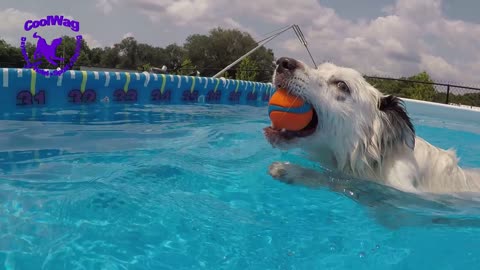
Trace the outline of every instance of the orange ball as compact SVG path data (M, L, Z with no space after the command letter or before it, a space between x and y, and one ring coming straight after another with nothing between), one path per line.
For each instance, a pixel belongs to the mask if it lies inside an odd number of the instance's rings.
M269 116L272 122L272 127L275 129L285 129L291 131L298 131L306 127L312 119L313 115L313 111L311 105L310 105L300 98L289 94L285 89L277 89L271 97L269 101L269 106L268 110Z

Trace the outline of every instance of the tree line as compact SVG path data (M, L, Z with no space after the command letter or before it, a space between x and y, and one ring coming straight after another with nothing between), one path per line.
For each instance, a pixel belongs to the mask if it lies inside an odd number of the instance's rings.
M82 40L81 52L72 69L78 69L82 66L142 71L151 71L165 66L169 74L212 76L231 63L258 45L250 34L236 29L224 29L219 27L211 29L207 34L195 34L188 36L182 45L174 43L164 47L155 46L139 42L133 37L127 37L112 46L90 48L86 41ZM270 82L273 73L275 56L272 50L262 46L262 47L223 74L223 77L244 80L264 82ZM435 89L434 85L395 80L389 80L366 77L367 80L385 94L394 94L402 97L444 103L446 99L446 93ZM26 63L23 57L20 47L12 46L0 38L0 67L24 67ZM449 93L449 102L476 106L480 106L480 92L464 94ZM57 56L69 59L75 54L76 42L74 37L64 36L61 45L57 47ZM432 83L432 80L427 72L421 72L413 76L400 78L406 80L412 80ZM30 61L33 61L33 54L35 50L35 45L28 41L25 46ZM39 68L56 68L43 60ZM62 66L69 63L62 62Z
M424 71L409 77L402 77L398 79L374 78L366 77L366 80L375 87L385 94L390 94L406 98L421 100L440 103L446 103L447 99L447 90L446 86L436 86L428 73ZM448 103L453 103L474 106L480 106L480 90L475 92L465 93L465 91L461 92L458 89L451 87L450 92L448 95ZM441 89L435 89L441 87L443 91L438 91Z
M213 28L206 35L200 34L189 35L182 46L174 43L164 47L160 47L138 42L134 37L127 37L110 47L97 48L90 48L86 41L82 40L81 51L73 69L78 69L82 66L121 69L125 70L150 71L152 67L161 68L165 66L169 74L212 76L258 45L249 33L233 29ZM274 56L273 51L262 46L248 57L227 72L223 76L227 78L257 81L270 82L274 66ZM0 39L0 67L25 67L25 62L20 48L12 46ZM57 47L57 56L67 59L71 58L75 53L76 41L74 37L63 36L61 45ZM26 42L26 50L31 62L36 47L30 42ZM57 68L43 61L38 68Z

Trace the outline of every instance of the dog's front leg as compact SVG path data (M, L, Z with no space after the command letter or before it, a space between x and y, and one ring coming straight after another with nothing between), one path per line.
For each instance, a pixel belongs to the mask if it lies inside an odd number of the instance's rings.
M329 171L325 172L320 172L312 169L306 168L287 162L273 162L269 168L269 174L275 179L288 184L297 185L302 185L311 188L327 188L333 191L344 195L364 205L375 207L379 205L384 201L388 200L390 197L384 195L386 187L380 185L372 182L358 179L350 182L349 178Z
M288 184L302 185L308 187L312 188L329 187L335 190L339 190L340 186L331 180L331 176L327 173L323 173L316 171L312 169L302 167L298 165L292 164L288 162L273 162L269 167L269 174L275 179Z

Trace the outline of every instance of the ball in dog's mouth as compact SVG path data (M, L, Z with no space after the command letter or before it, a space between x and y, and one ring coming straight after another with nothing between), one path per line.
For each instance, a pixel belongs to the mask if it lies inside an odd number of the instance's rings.
M286 140L291 140L295 138L307 137L311 135L316 131L318 124L318 117L316 111L312 108L313 112L313 116L311 120L306 127L300 130L296 131L292 131L284 129L276 129L271 126L264 128L264 133L267 138L271 141Z

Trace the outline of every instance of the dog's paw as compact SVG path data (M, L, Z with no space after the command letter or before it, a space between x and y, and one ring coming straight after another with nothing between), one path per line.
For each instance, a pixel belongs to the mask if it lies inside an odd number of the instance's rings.
M269 173L272 177L276 178L284 176L287 174L285 163L279 162L273 162L269 167Z
M286 183L291 184L295 181L290 177L289 170L290 164L286 162L273 162L269 167L269 173L273 178Z

